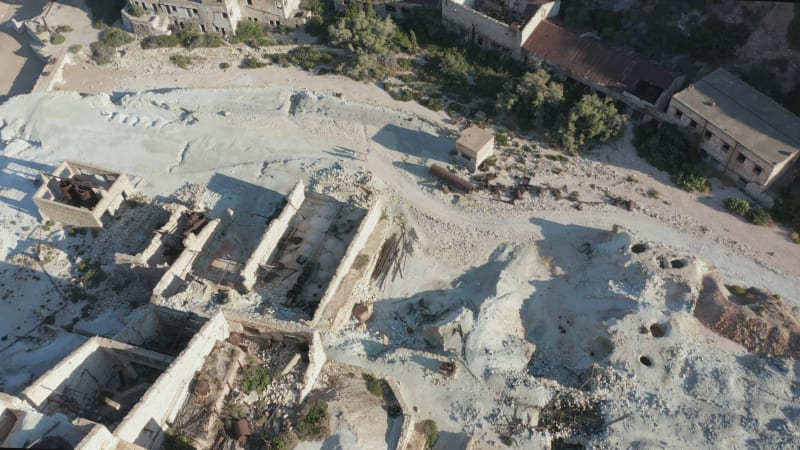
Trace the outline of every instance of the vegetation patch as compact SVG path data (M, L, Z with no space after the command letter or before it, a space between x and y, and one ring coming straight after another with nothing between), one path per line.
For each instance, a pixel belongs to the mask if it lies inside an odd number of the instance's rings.
M53 45L58 45L62 44L66 41L66 37L63 34L59 33L55 33L51 35L50 42Z
M333 56L327 53L312 47L306 46L301 46L292 50L287 53L287 58L290 63L298 66L305 70L311 70L322 65L328 64L333 60Z
M422 422L422 430L425 437L425 448L430 449L434 447L438 441L439 437L439 433L438 428L434 420L429 419Z
M255 57L246 57L242 62L240 66L242 68L253 69L262 68L266 66L266 64Z
M730 197L725 202L725 207L732 213L746 218L756 225L765 225L772 222L772 218L769 212L763 208L754 205L750 202L742 198Z
M252 366L246 370L244 379L242 385L243 390L247 393L254 391L260 392L272 382L272 377L266 367L260 366Z
M73 54L77 54L82 49L82 45L80 44L76 44L69 46L68 51Z
M78 269L80 275L78 276L76 281L82 286L89 289L99 286L103 281L107 279L107 275L102 269L99 262L92 262L88 260L84 260L79 264Z
M195 450L196 448L192 440L186 435L180 432L172 431L165 434L163 446L163 450Z
M367 373L363 373L362 376L366 383L367 389L370 393L376 396L381 397L383 396L383 380L377 378L372 375Z
M681 188L690 192L707 189L710 185L707 179L700 175L701 161L696 137L683 134L675 125L664 123L659 126L654 120L636 127L633 142L639 156L655 167L672 175L673 181Z
M187 69L192 63L192 58L184 55L170 55L170 61L177 66L183 69Z
M297 435L301 440L321 440L326 438L330 435L329 422L327 412L328 404L321 400L316 400L301 413L295 428Z

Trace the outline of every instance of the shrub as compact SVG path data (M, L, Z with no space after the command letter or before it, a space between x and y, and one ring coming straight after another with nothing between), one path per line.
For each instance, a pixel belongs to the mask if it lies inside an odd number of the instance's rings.
M419 103L429 109L433 111L440 111L444 108L444 104L440 99L432 98L428 97L420 100Z
M55 323L55 317L52 313L44 318L44 323L50 325L56 324Z
M226 62L223 62L219 64L220 69L226 69L230 68L230 63Z
M73 44L75 45L71 45L68 49L69 52L73 54L77 54L82 48L82 45L80 44Z
M108 64L112 61L116 52L115 49L109 46L105 45L100 42L95 42L90 45L92 52L91 58L94 62L99 65L103 65Z
M751 206L750 202L741 198L731 197L725 200L725 205L726 209L735 214L741 216L748 216L751 210Z
M255 57L247 57L242 61L241 68L246 68L251 69L262 68L266 66L266 64Z
M399 67L405 70L412 70L414 67L414 63L412 59L408 58L398 58L397 63Z
M59 45L65 42L66 38L63 34L59 33L56 33L51 35L50 42L52 45Z
M498 146L507 146L511 144L511 139L508 134L504 131L499 131L494 134L495 140L495 144Z
M113 27L105 30L101 35L100 42L105 45L111 47L115 48L120 47L133 41L134 37L120 28Z
M383 396L383 381L375 377L370 374L365 373L361 375L366 382L367 389L370 393L376 396L381 397Z
M766 209L760 207L756 207L751 209L748 215L749 220L754 224L759 226L768 224L772 222L772 218L770 214Z
M93 29L101 30L109 28L108 27L108 26L103 20L99 19L94 19L91 24Z
M746 293L746 289L744 287L737 285L732 285L728 287L728 289L732 294L739 295L743 295Z
M425 448L428 449L432 448L437 442L439 438L439 432L435 421L428 419L423 422L422 426L425 437Z
M298 66L306 70L310 70L320 65L328 64L332 61L333 57L329 54L308 46L301 46L292 50L287 53L287 58L290 63Z
M162 448L165 450L195 450L193 442L189 437L184 434L179 432L171 431L165 435L163 446Z
M183 69L187 69L192 62L192 58L184 55L170 55L170 61L179 67Z
M134 5L130 10L131 15L135 17L139 17L144 16L145 12L144 8L138 5Z
M567 196L567 200L574 202L580 201L579 200L579 192L575 191L573 191Z
M243 21L238 24L236 34L232 40L235 43L241 43L250 40L255 40L264 36L264 29L260 23Z
M673 182L684 190L688 192L703 191L711 187L708 179L695 173L689 172L682 172L673 177Z
M68 33L73 31L73 28L69 25L60 25L56 27L56 32L61 33Z
M651 198L658 199L660 194L655 188L651 188L646 192L647 196Z
M87 288L94 288L107 278L107 276L101 267L99 262L91 262L84 259L78 267L79 275L76 281L83 286Z
M602 99L595 94L583 95L570 109L566 120L556 132L556 137L564 148L572 153L581 150L588 150L595 145L609 142L617 137L621 132L625 123L625 116L620 114L610 98Z
M177 35L160 35L156 36L149 36L143 39L140 46L144 49L175 47L182 44Z
M321 440L326 438L329 433L329 427L327 413L327 403L321 400L316 400L308 407L306 411L298 420L295 428L298 437L302 440Z
M267 368L260 366L252 366L247 369L243 382L242 387L247 394L253 391L261 391L272 382L272 378Z
M299 438L292 430L281 433L270 440L269 445L269 450L290 450L296 447L299 443Z

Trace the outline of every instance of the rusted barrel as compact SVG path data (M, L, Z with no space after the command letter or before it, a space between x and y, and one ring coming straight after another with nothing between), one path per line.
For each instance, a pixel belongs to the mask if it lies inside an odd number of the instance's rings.
M476 188L473 183L450 172L447 168L437 164L432 164L429 170L431 174L443 181L459 189L464 192L469 193L473 192Z

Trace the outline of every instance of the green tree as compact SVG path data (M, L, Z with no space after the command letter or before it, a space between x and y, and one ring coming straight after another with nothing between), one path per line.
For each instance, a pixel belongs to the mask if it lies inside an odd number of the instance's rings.
M503 90L497 96L496 106L498 110L517 113L520 117L534 120L540 126L545 115L549 112L554 113L556 108L564 102L564 88L562 84L552 79L548 72L541 68L533 72L525 73L519 80L506 83Z
M625 117L619 113L610 98L602 99L594 93L583 97L573 105L568 114L566 121L557 132L557 138L565 149L571 152L582 150L587 150L592 146L608 142L618 136L622 130L625 122Z
M371 77L381 77L386 73L386 69L393 57L394 49L393 40L396 30L396 26L389 16L383 19L379 17L371 7L362 10L354 3L348 10L346 14L340 17L335 24L329 27L329 44L348 50L354 54L354 59L343 65L342 70L349 75L359 79Z
M457 85L464 83L467 75L471 68L469 61L467 59L464 51L458 49L453 48L445 50L436 60L436 66L439 75L444 83L448 84Z

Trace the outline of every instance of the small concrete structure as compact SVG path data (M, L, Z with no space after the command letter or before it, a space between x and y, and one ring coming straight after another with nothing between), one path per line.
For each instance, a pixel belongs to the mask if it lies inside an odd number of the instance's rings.
M108 213L113 216L126 198L133 191L133 186L126 174L107 169L72 161L63 161L52 174L42 174L43 184L35 193L33 199L43 220L53 220L69 226L103 228L103 217Z
M800 153L800 118L793 114L765 95L724 69L720 68L673 96L667 112L670 119L700 135L700 145L704 159L735 180L750 194L760 201L768 200L761 195L782 173L797 161Z
M482 162L493 154L494 144L494 135L490 132L479 127L473 125L462 132L456 143L457 158L471 171L475 172Z

